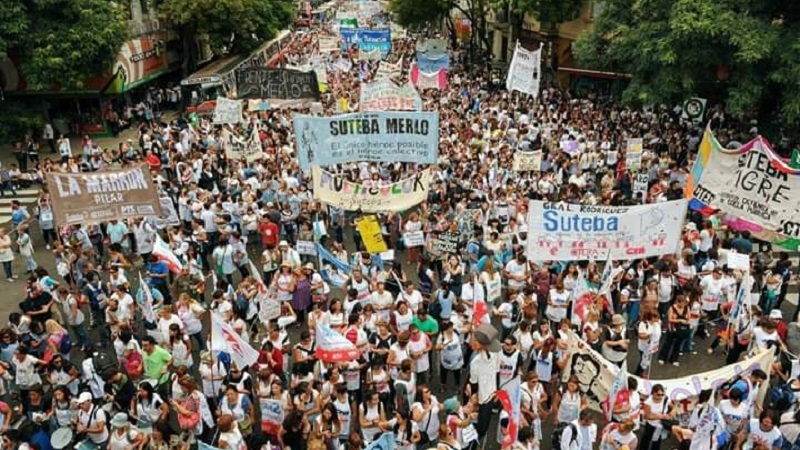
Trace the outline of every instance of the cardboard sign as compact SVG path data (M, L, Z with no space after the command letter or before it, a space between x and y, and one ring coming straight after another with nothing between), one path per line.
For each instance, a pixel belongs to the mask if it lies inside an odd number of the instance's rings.
M356 226L367 251L372 254L379 254L387 251L388 248L383 238L380 225L375 215L371 215L369 216L365 216L356 220Z

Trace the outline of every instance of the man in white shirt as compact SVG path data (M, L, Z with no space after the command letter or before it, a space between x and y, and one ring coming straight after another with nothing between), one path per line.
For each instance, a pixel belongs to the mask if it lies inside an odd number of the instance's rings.
M474 332L470 345L474 353L469 369L470 375L470 383L472 392L477 392L480 405L478 415L478 422L476 426L476 430L480 436L486 436L491 418L492 410L496 400L495 396L497 389L497 376L500 366L500 353L501 346L498 340L499 332L491 324L482 324Z
M109 438L109 433L106 424L107 419L105 411L101 408L92 404L92 395L88 392L82 392L78 399L79 409L77 413L77 424L76 431L79 433L85 433L90 441L98 448L105 448L105 445Z
M594 423L590 410L582 410L577 420L564 427L561 437L559 450L591 450L596 448L595 443L597 440L597 424Z

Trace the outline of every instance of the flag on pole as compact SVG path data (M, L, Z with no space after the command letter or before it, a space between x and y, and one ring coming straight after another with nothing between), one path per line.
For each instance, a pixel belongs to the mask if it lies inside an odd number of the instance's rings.
M475 299L473 306L473 318L472 323L475 328L483 323L489 323L488 311L488 306L484 300L480 299Z
M259 353L247 342L228 324L223 321L221 317L214 313L211 313L211 346L213 351L223 351L230 354L232 361L236 363L239 368L250 366L258 361Z
M261 274L256 265L250 259L249 263L249 267L251 275L256 282L258 289L259 294L266 294L268 290L267 286L264 282Z
M182 269L182 265L180 261L174 253L164 241L156 234L155 242L153 247L152 254L157 256L159 260L164 261L168 266L170 271L174 273L179 273Z
M608 397L603 403L603 407L606 420L610 421L612 417L614 406L616 405L618 394L627 388L627 372L624 368L620 368L617 372L610 389Z
M142 306L141 304L143 316L146 321L150 323L155 323L156 321L155 313L153 308L154 302L153 296L149 286L144 280L142 276L141 272L139 272L139 289L141 290Z
M500 448L510 448L517 440L520 421L521 381L519 377L515 377L504 386L497 392L497 397L509 417L508 431L503 440Z
M357 359L361 356L360 352L352 342L326 324L321 322L317 324L316 337L317 341L316 356L325 363L352 361Z
M395 437L393 432L389 432L387 433L383 433L379 438L368 445L366 450L395 450Z

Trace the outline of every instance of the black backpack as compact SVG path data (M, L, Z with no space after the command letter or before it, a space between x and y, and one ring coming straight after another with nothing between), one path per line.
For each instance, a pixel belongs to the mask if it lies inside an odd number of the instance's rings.
M92 362L95 372L104 378L106 378L115 371L119 370L119 364L115 356L105 350L99 350L92 356Z

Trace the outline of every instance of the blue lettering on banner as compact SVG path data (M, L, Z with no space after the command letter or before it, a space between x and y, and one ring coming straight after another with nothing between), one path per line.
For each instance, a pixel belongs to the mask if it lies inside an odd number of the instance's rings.
M341 37L341 51L346 52L350 46L356 45L361 52L366 52L370 53L376 50L380 51L382 57L386 57L391 50L392 45L391 40L391 29L371 29L349 28L340 28L339 32Z
M293 116L299 164L303 170L307 170L312 166L325 166L360 161L385 162L407 162L423 164L434 164L438 159L439 133L439 117L437 112L419 112L415 111L403 112L376 111L327 117L320 117L297 115Z
M553 210L548 210L544 212L545 225L545 230L549 232L614 232L619 231L619 218L614 216L605 218L600 216L588 217L577 214L569 215L562 215L559 211Z
M419 52L417 54L417 66L421 72L430 73L437 72L442 69L449 71L449 54L445 53L437 56L433 56L425 55Z

